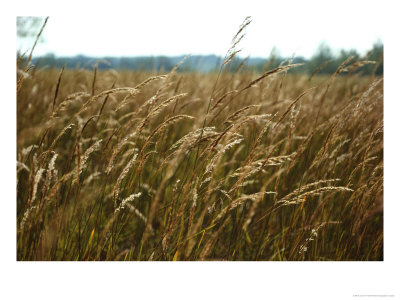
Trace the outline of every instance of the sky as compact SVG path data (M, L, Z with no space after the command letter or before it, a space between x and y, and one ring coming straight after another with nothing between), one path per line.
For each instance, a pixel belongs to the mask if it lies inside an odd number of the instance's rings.
M234 5L222 13L200 5L190 10L167 11L162 9L153 9L145 13L140 9L135 10L133 5L128 15L123 12L99 16L95 14L69 16L71 15L51 15L43 34L44 42L39 44L35 50L37 56L53 53L57 56L71 56L79 54L98 57L107 56L134 56L163 55L172 56L190 54L211 54L224 55L230 46L231 40L246 16L252 16L252 23L246 28L246 35L239 45L241 56L260 57L268 57L274 48L283 56L299 55L308 58L313 55L321 43L329 45L336 53L341 49L355 49L362 54L371 49L375 42L384 40L383 35L381 8L368 1L363 5L358 2L340 2L306 1L301 3L282 1L274 1L248 12L240 6ZM23 51L31 47L33 40L17 40L17 50Z

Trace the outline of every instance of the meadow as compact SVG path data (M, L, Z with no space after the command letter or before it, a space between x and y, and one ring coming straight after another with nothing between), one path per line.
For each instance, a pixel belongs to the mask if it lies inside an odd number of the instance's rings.
M219 71L213 73L179 72L179 64L168 72L131 71L37 68L30 66L24 68L22 58L17 61L17 216L17 260L192 260L244 260L248 261L271 260L291 261L308 260L383 260L383 76L363 75L357 71L371 61L348 58L331 76L290 73L297 66L289 60L274 69L267 65L263 74L243 68L234 72L225 70L235 53L234 42Z

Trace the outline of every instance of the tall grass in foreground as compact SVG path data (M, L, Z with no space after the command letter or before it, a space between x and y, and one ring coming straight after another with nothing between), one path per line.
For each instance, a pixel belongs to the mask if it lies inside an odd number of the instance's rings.
M17 80L21 81L17 97L17 260L383 260L383 79L343 73L346 67L359 67L347 60L332 77L285 74L292 67L289 63L263 74L242 71L214 74L180 73L157 74L136 72L36 69L19 72Z

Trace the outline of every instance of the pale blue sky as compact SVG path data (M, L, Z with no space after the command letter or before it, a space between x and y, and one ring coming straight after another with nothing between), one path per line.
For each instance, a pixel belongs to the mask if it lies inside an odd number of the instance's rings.
M363 54L372 47L373 43L379 40L383 41L382 16L379 8L369 2L362 6L357 2L348 2L344 7L342 2L307 1L303 3L277 1L262 5L258 9L248 12L239 6L232 6L223 14L215 12L200 4L195 9L178 11L152 10L135 10L133 5L129 14L123 11L101 16L93 14L72 16L68 15L51 15L44 33L45 43L39 44L35 51L36 56L52 52L58 56L82 54L94 56L130 56L153 55L210 54L224 55L230 44L231 39L246 16L251 15L253 22L247 27L247 35L242 41L239 47L243 49L241 56L267 57L275 46L281 55L288 56L294 54L309 57L314 53L321 42L327 43L333 50L344 49L355 49ZM17 49L24 50L31 46L33 41L17 41Z

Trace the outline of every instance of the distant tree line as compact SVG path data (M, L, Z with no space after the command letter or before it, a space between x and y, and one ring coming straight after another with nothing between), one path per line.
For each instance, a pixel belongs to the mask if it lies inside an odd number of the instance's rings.
M338 55L334 55L330 47L325 44L321 44L315 54L309 59L299 56L289 58L280 56L274 52L267 58L244 58L236 57L230 61L226 68L227 71L238 72L252 70L262 72L289 63L304 63L299 67L291 69L290 72L297 73L305 73L310 74L317 70L319 74L332 74L348 57L353 56L351 63L365 61L375 61L375 64L366 64L356 70L362 74L370 74L374 72L377 76L383 74L383 44L380 42L376 42L368 53L362 56L355 50L341 50ZM72 57L57 57L53 54L49 54L44 56L34 58L33 63L39 68L45 67L54 68L60 68L64 66L71 69L77 68L92 69L96 64L99 70L115 69L120 70L169 71L185 57L183 56L175 56L171 57L165 56L120 57L106 57L98 58L79 55ZM178 70L182 72L198 71L199 72L211 72L218 71L221 65L223 58L213 55L195 55L187 58L180 66Z

